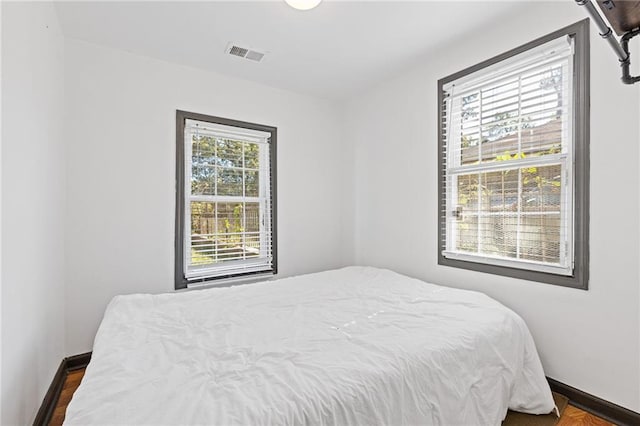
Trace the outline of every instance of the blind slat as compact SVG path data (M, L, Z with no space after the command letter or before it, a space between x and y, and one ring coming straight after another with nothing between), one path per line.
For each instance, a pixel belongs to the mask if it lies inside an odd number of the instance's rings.
M441 106L442 142L444 197L440 214L444 235L443 256L456 259L550 271L566 275L571 265L567 242L571 237L572 186L571 171L572 116L571 58L573 53L573 39L562 37L444 85L445 97Z
M522 75L542 67L548 66L551 63L560 59L572 56L573 52L573 39L569 37L560 37L522 54L514 56L504 61L494 64L478 72L470 74L455 81L444 85L443 90L450 93L452 87L456 87L455 92L460 93L470 92L482 86L495 85L499 82L509 78L516 74Z
M185 231L190 237L185 239L185 277L189 280L199 280L245 273L249 271L266 271L273 268L273 242L271 228L271 164L269 144L271 133L193 120L185 120L185 132L186 170L188 174L186 193ZM201 136L224 139L212 142Z

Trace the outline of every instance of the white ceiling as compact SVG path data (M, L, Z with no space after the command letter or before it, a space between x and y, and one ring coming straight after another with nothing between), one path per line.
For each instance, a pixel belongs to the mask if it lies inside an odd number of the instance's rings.
M524 2L445 1L405 2L367 2L325 1L311 11L296 11L280 0L253 2L236 1L220 2L58 2L56 6L64 34L71 37L175 63L196 67L310 95L339 100L345 99L408 66L442 43L474 32L516 11ZM225 48L230 40L269 52L262 62L256 63L225 54Z

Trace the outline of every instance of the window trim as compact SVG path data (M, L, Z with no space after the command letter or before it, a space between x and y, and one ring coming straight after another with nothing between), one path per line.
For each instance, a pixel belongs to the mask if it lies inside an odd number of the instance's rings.
M438 264L497 275L586 290L588 289L589 271L589 175L590 86L590 56L589 19L587 18L499 55L446 77L438 80L438 106L437 110L438 134L438 213ZM573 247L574 265L572 275L560 275L552 273L449 258L442 254L446 251L447 227L446 220L441 213L446 210L446 164L442 155L444 148L444 124L441 118L441 107L444 101L444 85L548 42L564 35L575 37L573 65L573 102L575 118L573 125L574 143L572 144L574 197L573 232Z
M248 278L258 275L277 275L277 154L277 128L275 127L185 111L176 110L176 196L174 256L174 278L176 290L184 289L191 286L200 286L204 284L227 286L246 282ZM269 151L271 174L271 214L272 268L268 271L256 271L226 274L214 277L199 278L187 280L184 273L184 261L185 213L185 154L184 137L185 123L187 119L209 122L217 124L242 128L267 132L271 134L269 146Z

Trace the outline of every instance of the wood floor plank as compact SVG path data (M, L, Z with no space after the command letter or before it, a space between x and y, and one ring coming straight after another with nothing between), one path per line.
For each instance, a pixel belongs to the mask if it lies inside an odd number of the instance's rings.
M557 426L616 426L611 423L573 406L569 405L565 410Z
M49 426L61 426L64 420L67 406L68 406L75 391L79 386L84 375L85 369L84 368L72 371L67 374L61 393L57 402L55 410L49 423Z

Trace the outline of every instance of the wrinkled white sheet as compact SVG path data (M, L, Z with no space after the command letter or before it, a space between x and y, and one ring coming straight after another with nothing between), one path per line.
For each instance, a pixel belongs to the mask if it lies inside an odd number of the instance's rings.
M108 307L96 337L91 363L67 410L65 425L120 424L284 425L288 424L335 425L499 425L508 408L535 414L552 412L554 405L531 335L521 317L484 294L438 286L376 268L353 267L250 285L157 295L132 295L115 297Z

